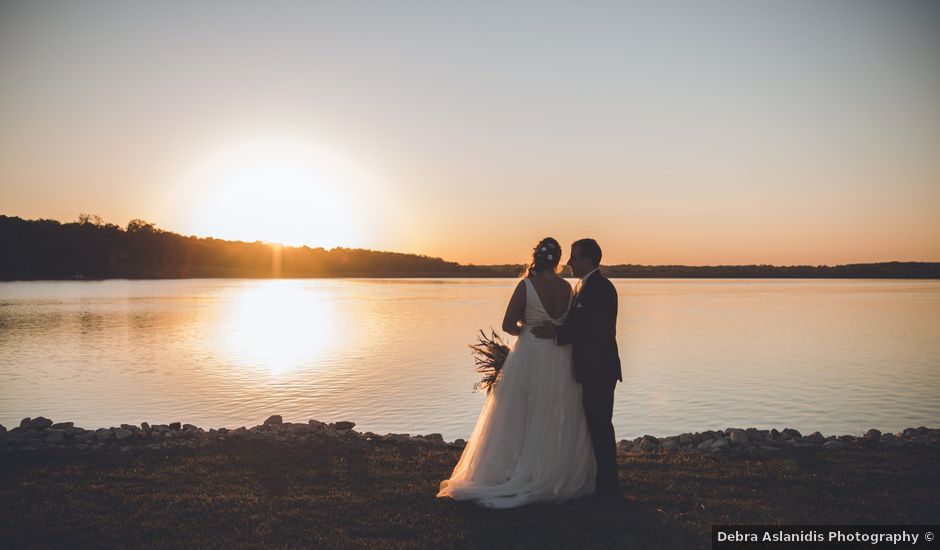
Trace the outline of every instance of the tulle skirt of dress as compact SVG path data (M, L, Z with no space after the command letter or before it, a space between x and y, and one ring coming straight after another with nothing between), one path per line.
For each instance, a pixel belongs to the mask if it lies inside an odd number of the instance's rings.
M450 478L442 482L437 496L476 501L481 505L494 508L510 508L537 502L560 502L594 493L596 465L583 408L581 386L574 381L570 346L558 346L552 340L539 339L524 330L506 360L499 383L487 397L473 432Z

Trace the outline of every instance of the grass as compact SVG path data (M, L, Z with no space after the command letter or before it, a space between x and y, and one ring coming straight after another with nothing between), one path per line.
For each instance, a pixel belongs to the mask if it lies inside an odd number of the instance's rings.
M817 448L791 448L772 454L653 453L619 456L621 498L611 502L588 498L559 505L534 505L512 510L496 511L433 496L458 459L460 449L350 438L341 440L285 441L229 440L212 447L83 451L72 449L10 451L0 454L0 539L5 547L227 547L538 548L709 548L712 524L940 524L940 459L936 445L828 451Z

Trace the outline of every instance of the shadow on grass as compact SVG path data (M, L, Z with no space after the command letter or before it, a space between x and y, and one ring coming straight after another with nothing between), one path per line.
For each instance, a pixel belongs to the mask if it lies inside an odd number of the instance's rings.
M443 505L449 514L453 514L465 540L471 547L554 548L696 548L703 547L703 541L683 526L669 523L655 508L621 496L615 499L603 499L588 497L558 505L536 504L509 510L493 510L479 507L472 503L448 501Z

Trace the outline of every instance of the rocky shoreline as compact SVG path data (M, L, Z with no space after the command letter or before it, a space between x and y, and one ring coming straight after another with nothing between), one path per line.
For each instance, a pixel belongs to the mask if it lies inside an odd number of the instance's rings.
M0 452L63 448L92 451L103 449L126 451L137 448L212 447L228 440L287 441L339 440L382 441L433 446L462 448L466 443L462 438L449 443L438 433L415 435L404 433L380 434L354 431L355 423L350 421L327 423L312 419L305 423L284 423L280 415L273 415L260 424L253 427L207 429L179 422L152 425L146 422L139 425L124 424L114 427L91 430L77 427L71 422L54 423L46 417L24 418L18 427L8 429L0 424ZM817 431L805 436L793 428L762 430L751 428L731 428L660 437L646 435L630 440L621 440L617 446L619 453L633 455L648 453L689 452L716 453L740 451L762 453L772 453L791 448L818 448L829 451L850 448L896 447L912 445L940 446L940 430L922 427L908 428L898 433L883 433L875 429L868 430L863 436L843 435L825 436Z

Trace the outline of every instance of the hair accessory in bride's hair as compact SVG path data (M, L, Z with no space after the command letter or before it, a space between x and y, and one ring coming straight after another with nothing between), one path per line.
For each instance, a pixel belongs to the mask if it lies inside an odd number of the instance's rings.
M533 250L532 262L523 270L523 276L530 276L546 269L554 269L558 265L560 258L560 245L553 237L546 237L539 242Z

